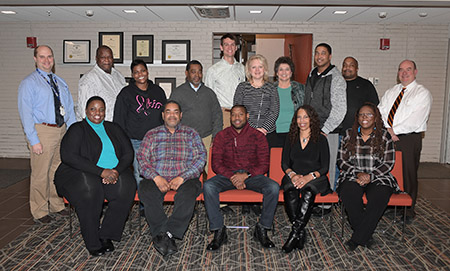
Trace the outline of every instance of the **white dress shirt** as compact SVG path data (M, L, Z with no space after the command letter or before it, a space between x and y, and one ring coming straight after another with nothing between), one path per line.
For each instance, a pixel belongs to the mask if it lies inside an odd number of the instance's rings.
M230 109L233 105L233 100L237 85L245 80L245 70L244 65L236 61L232 64L229 64L223 57L220 61L209 68L206 73L205 80L205 85L210 88L214 91L216 95L221 107Z
M427 128L427 120L428 120L432 102L432 96L428 89L414 81L408 85L407 84L403 97L395 114L392 127L396 135L403 134L425 132ZM393 104L404 86L402 84L398 84L385 92L378 106L383 120L386 127L391 127L387 122L388 116Z
M85 109L87 100L93 96L99 96L103 98L106 104L105 120L109 121L113 121L113 115L116 98L119 93L126 84L124 76L114 68L111 69L111 75L103 71L97 64L79 80L78 90L77 115L77 120L82 120L85 116Z

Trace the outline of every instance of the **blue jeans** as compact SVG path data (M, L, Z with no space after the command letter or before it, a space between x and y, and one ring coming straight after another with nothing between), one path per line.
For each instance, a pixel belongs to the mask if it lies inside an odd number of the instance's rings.
M263 202L261 215L259 223L263 228L271 229L275 212L278 201L279 191L280 188L278 183L263 175L256 175L245 180L246 189L254 191L263 194ZM230 180L224 176L220 175L217 175L212 178L205 181L204 183L203 190L205 201L205 205L210 225L210 230L212 231L217 230L222 228L224 224L223 218L220 209L219 193L230 190L236 189Z
M133 162L134 174L135 180L136 178L137 187L139 187L139 185L143 178L140 175L140 166L136 156L138 150L142 141L143 140L134 139L130 139L134 150L134 158Z

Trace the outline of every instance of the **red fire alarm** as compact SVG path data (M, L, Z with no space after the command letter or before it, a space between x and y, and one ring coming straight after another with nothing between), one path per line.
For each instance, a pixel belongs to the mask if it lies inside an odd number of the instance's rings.
M390 46L390 39L388 38L381 38L380 41L380 50L389 50Z
M26 38L27 44L27 48L36 48L37 46L37 38L35 37L28 37Z

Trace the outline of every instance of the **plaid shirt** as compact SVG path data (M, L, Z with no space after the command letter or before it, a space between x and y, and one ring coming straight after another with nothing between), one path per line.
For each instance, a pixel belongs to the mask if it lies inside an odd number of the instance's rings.
M193 129L187 126L181 125L177 126L173 135L163 124L147 132L143 140L137 153L137 158L141 167L141 175L148 179L153 179L159 175L169 181L180 175L185 181L194 178L198 178L203 170L206 160L206 150L198 133Z
M362 172L370 174L371 182L377 185L384 185L392 187L398 193L400 190L396 181L392 174L390 173L393 168L395 161L395 153L394 144L389 133L383 128L382 138L385 143L385 148L384 155L381 157L374 153L374 150L371 148L370 143L373 138L374 134L372 133L369 139L365 142L363 140L360 133L358 133L356 141L357 141L355 154L350 156L344 148L345 145L350 138L350 133L351 129L348 129L345 136L342 141L338 154L338 159L337 164L341 171L338 181L339 184L345 180L353 181L357 181L357 174ZM343 159L347 155L349 156L348 160Z

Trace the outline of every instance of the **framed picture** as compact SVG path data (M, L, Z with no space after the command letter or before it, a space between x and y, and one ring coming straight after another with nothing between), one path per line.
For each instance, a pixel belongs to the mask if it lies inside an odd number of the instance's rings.
M161 87L164 91L168 100L173 90L176 86L176 78L155 78L155 84Z
M123 55L123 32L99 32L99 46L105 45L111 48L113 55L114 63L123 63L124 58Z
M162 43L162 62L163 64L170 63L181 63L179 64L188 63L190 60L190 40L163 40Z
M152 64L153 62L153 55L154 45L153 41L154 41L153 35L133 35L132 38L132 45L133 43L132 52L132 60L138 59L142 59L144 61L148 64Z
M83 64L90 63L91 56L90 52L91 46L91 40L63 40L63 63L79 64Z

